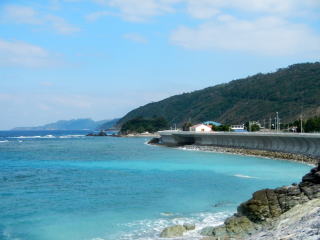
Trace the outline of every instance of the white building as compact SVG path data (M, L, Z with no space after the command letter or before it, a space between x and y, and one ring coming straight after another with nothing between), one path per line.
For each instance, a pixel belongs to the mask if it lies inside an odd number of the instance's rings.
M212 130L212 128L210 126L202 124L198 124L190 127L190 131L199 132L211 132Z
M231 130L232 130L236 132L240 132L245 131L245 125L243 124L239 125L231 125Z

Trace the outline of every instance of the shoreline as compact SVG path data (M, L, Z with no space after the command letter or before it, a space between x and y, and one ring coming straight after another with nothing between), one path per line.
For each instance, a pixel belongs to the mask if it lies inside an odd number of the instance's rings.
M183 150L209 152L225 154L234 154L244 156L259 157L273 159L297 162L305 164L312 166L316 166L319 161L319 159L305 155L299 154L281 152L262 150L257 150L241 148L223 147L214 146L206 145L186 145L171 147L164 144L159 143L159 138L155 137L150 140L147 144L157 146L173 148Z
M203 145L196 145L192 144L173 147L172 148L183 150L198 151L229 154L235 154L245 156L256 156L266 158L297 162L313 166L317 166L303 177L300 183L287 186L279 187L275 189L267 189L259 190L253 193L252 198L242 203L238 206L237 211L234 215L226 219L223 225L208 227L204 228L199 232L202 236L201 240L219 240L246 239L250 240L257 239L272 240L280 234L285 239L290 236L298 236L309 237L314 234L318 237L320 232L316 233L314 231L311 219L315 219L314 209L319 208L318 214L320 211L320 163L318 158L306 155L272 151L246 149L242 148L222 147ZM175 225L164 229L161 234L169 238L174 237L183 236L185 232L189 229L183 225ZM147 144L167 147L171 147L159 143L159 139L153 138ZM290 220L290 224L295 230L295 231L281 227ZM303 218L307 220L304 223L303 227L299 227ZM308 228L312 234L310 235L302 230ZM316 218L315 222L319 221Z
M123 138L129 137L127 138L134 137L147 137L154 138L158 138L161 136L158 134L150 133L148 134L131 134L123 135L119 135L119 137L125 137Z
M297 162L310 165L312 166L316 166L318 162L318 159L307 156L300 154L287 153L281 152L277 152L262 150L256 150L240 148L222 147L213 146L195 145L182 145L184 146L174 147L177 149L187 150L194 151L210 152L219 153L234 154L244 156L253 156L266 158L273 159L283 160ZM157 145L164 146L166 145L159 144Z

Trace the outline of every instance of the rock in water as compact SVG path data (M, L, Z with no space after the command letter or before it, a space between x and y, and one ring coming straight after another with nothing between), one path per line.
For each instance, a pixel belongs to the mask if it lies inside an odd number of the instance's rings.
M154 144L155 145L160 143L160 138L158 137L154 137L156 138L152 138L148 143L149 144Z
M183 223L183 227L188 231L196 229L195 228L195 224L186 223L184 225Z
M160 237L165 238L172 238L182 236L187 230L184 226L180 225L176 225L174 226L168 227L163 230L160 235Z
M213 227L212 227L208 226L210 227L206 227L201 230L200 234L203 236L213 236L213 232L215 228Z

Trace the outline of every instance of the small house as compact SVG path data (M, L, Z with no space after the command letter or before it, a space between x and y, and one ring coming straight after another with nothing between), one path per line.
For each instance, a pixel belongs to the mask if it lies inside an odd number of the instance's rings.
M211 132L212 130L213 129L209 126L204 124L198 124L190 127L190 131L199 132Z
M245 130L245 125L243 124L239 125L231 125L231 130L235 132L247 132L247 130Z

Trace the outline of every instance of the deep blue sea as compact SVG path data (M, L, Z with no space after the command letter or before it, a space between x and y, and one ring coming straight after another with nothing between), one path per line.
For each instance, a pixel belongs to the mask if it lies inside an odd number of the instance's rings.
M149 138L85 137L86 132L46 131L20 132L2 131L0 137L0 240L137 240L158 239L158 235L164 227L179 223L196 223L197 229L188 233L183 239L199 239L198 230L205 226L220 224L228 216L235 212L237 204L251 197L252 192L262 188L272 188L297 182L312 167L294 162L236 155L191 151L146 145Z

